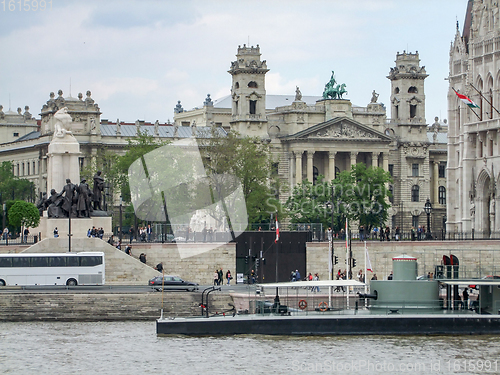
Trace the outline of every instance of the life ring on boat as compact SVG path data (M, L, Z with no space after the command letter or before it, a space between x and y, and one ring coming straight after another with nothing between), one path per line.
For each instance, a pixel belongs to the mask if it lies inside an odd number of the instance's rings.
M319 310L323 312L326 311L327 311L328 307L328 303L324 301L319 304Z
M298 305L301 310L303 310L307 308L307 301L302 299L302 300L299 301Z

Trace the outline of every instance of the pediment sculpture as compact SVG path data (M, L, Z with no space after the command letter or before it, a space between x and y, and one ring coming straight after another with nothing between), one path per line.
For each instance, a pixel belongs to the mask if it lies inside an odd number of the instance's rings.
M352 124L340 124L332 126L319 130L310 136L317 137L335 138L354 139L364 139L369 138L373 139L378 138L376 135L358 127Z

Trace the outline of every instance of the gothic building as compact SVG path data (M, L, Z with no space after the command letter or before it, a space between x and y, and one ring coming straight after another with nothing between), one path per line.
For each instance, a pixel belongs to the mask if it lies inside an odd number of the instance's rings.
M213 102L208 95L203 107L187 111L175 110L174 122L180 126L219 126L229 131L234 130L243 135L258 137L271 144L282 185L289 187L280 192L280 200L285 201L288 197L292 187L306 179L313 182L319 174L333 180L339 172L350 169L353 164L360 163L383 168L392 174L395 183L389 187L393 194L390 225L409 232L412 226L426 225L426 216L423 210L426 200L430 199L434 209L432 215L434 230L442 232L446 203L445 172L446 164L446 127L436 121L432 128L428 129L425 117L425 102L424 81L427 76L425 68L420 66L419 55L405 52L396 56L396 66L391 69L388 77L391 81L391 119L387 118L385 105L378 102L378 95L373 91L370 103L363 107L353 105L350 100L339 98L332 99L321 96L303 96L298 87L294 95L272 95L265 92L265 76L268 71L267 62L261 60L260 46L238 46L236 60L231 63L229 73L232 77L231 94Z
M500 114L499 110L500 96L500 9L497 1L487 0L469 0L466 12L462 33L457 22L456 34L450 49L448 107L449 128L448 149L448 193L453 199L447 207L447 227L449 231L465 233L468 237L472 236L486 238L497 236L500 230L497 187L500 171ZM470 107L455 93L457 92L473 101L479 108Z

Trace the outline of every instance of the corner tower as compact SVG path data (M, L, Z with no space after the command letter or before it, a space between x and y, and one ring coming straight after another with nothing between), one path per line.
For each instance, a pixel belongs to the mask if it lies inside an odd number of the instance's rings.
M419 66L420 61L418 51L414 54L405 52L396 54L396 66L390 69L389 75L387 78L391 80L391 117L396 134L401 139L415 141L427 141L426 131L424 81L427 76L424 66Z
M243 45L243 47L238 46L237 60L232 62L229 72L232 76L232 86L231 90L232 102L232 111L231 128L243 134L255 136L267 136L266 102L265 75L268 71L266 61L260 61L260 46L250 47Z

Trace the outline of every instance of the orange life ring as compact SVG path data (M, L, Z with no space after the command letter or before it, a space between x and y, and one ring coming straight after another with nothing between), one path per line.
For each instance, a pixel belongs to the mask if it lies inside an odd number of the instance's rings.
M303 310L307 308L307 301L302 299L302 300L299 301L298 305L301 310Z
M328 303L326 302L321 302L319 305L319 310L325 312L323 311L327 311L328 307Z

